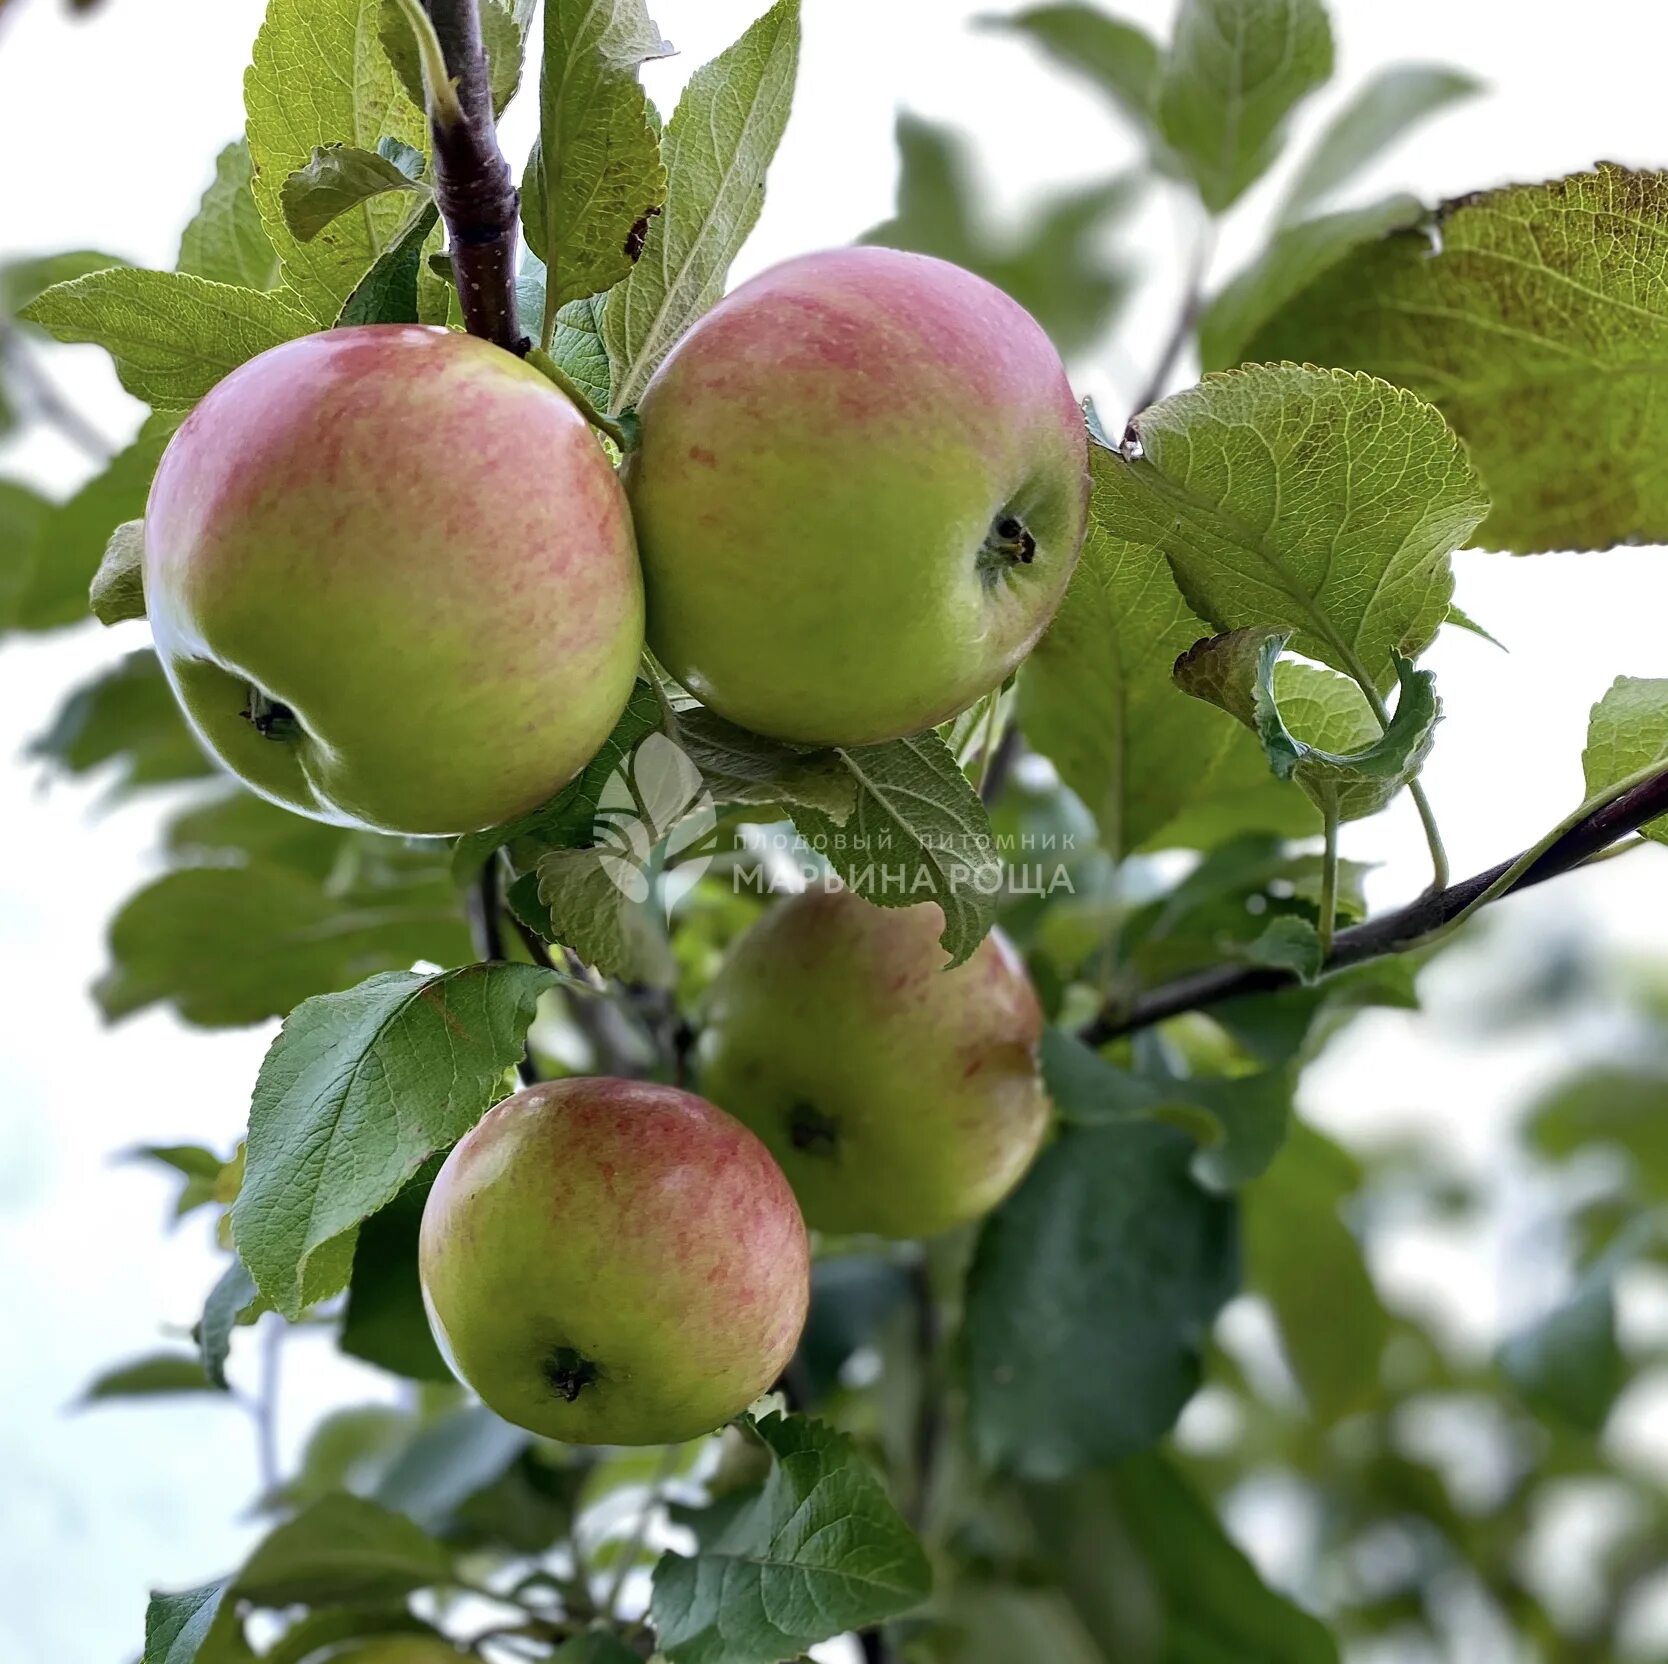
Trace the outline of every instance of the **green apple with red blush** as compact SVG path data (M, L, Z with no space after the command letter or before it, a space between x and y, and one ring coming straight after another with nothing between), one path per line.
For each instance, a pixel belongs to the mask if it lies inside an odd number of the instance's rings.
M145 520L145 599L160 659L192 726L211 752L260 795L316 818L409 834L456 834L499 823L538 806L570 779L602 745L630 694L642 650L642 589L629 513L611 462L574 403L519 358L473 336L407 325L334 329L279 345L231 372L197 405L167 447L152 485Z
M809 1225L831 1232L905 1238L933 1236L989 1212L1022 1177L1046 1133L1050 1111L1037 1060L1044 1016L1021 960L1000 933L989 934L967 961L951 969L938 939L944 920L936 903L883 909L832 886L777 901L734 945L710 988L698 1053L701 1090L757 1133L788 1175Z
M742 1411L777 1380L796 1347L810 1296L806 1229L788 1182L757 1136L708 1101L669 1086L609 1078L574 1078L528 1087L492 1109L448 1156L426 1201L418 1257L424 1296L437 1340L455 1371L501 1417L538 1434L576 1444L675 1444L712 1431Z
M723 299L689 329L651 379L639 403L640 443L623 466L646 580L649 645L666 668L699 699L741 726L792 742L855 745L915 734L964 710L1014 671L1047 626L1064 593L1084 535L1088 493L1086 426L1058 356L1041 328L1016 302L974 274L927 256L867 246L804 256L764 272Z

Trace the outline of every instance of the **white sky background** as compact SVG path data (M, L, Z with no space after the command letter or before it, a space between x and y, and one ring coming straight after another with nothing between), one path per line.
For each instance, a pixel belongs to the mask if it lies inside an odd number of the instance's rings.
M67 1415L64 1408L99 1369L162 1344L161 1325L192 1323L218 1265L200 1224L163 1234L169 1183L110 1158L137 1141L235 1141L268 1031L201 1035L155 1010L111 1032L100 1027L83 990L101 966L104 920L156 866L156 803L99 816L97 788L46 791L22 752L74 679L143 639L142 625L115 636L91 628L0 649L0 1382L0 1656L111 1664L137 1652L146 1587L188 1585L224 1570L251 1528L243 1512L255 1486L253 1437L237 1409L208 1399ZM166 267L222 145L241 129L241 74L262 9L260 0L114 0L88 25L70 25L52 0L15 0L0 53L0 256L90 246ZM846 241L892 211L894 112L903 106L973 131L995 204L1010 208L1046 188L1101 176L1133 159L1133 147L1100 100L1010 40L968 30L968 19L1007 0L808 0L799 96L739 278L785 255ZM1482 867L1526 844L1579 801L1586 712L1616 674L1668 675L1661 625L1668 597L1662 550L1573 556L1458 556L1458 601L1512 652L1450 630L1429 655L1448 714L1426 777L1458 874ZM1340 47L1337 83L1301 115L1304 136L1372 69L1393 61L1442 59L1484 75L1493 93L1422 131L1353 189L1353 201L1407 186L1426 198L1570 171L1599 159L1668 164L1661 77L1668 23L1657 0L1331 0ZM1529 1089L1602 1034L1521 1033L1487 1044L1453 1021L1379 1013L1364 1020L1305 1082L1306 1108L1325 1125L1365 1141L1417 1126L1441 1133L1479 1173L1497 1170L1500 1130ZM1668 910L1668 860L1652 849L1502 908L1488 946L1455 954L1427 983L1433 999L1462 1001L1565 932L1652 952ZM1553 1293L1529 1205L1484 1252L1425 1236L1402 1243L1378 1267L1398 1295L1437 1301L1479 1342ZM1167 324L1187 214L1161 190L1153 193L1136 232L1153 284L1111 349L1075 377L1115 425ZM668 113L687 74L740 33L764 0L655 0L651 10L681 56L646 70L650 91ZM289 1347L281 1442L290 1454L324 1408L391 1392L385 1378L338 1363L315 1337ZM1345 831L1345 854L1385 863L1372 885L1378 905L1411 895L1426 879L1424 845L1406 800L1386 817ZM54 351L51 370L113 438L138 422L99 351ZM84 465L55 439L0 446L0 471L67 491ZM1229 222L1216 272L1225 275L1248 253L1279 187L1264 182ZM1623 1436L1647 1447L1668 1389L1627 1406ZM536 120L525 95L506 121L506 147L519 172ZM1122 0L1120 12L1165 30L1171 0ZM254 1359L242 1334L232 1373L249 1383Z

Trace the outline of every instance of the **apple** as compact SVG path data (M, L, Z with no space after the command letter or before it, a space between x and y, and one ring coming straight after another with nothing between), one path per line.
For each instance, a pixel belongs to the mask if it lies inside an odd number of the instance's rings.
M538 806L575 774L605 741L633 686L642 647L642 596L629 513L608 457L575 406L537 371L493 345L461 334L412 326L366 326L319 333L280 345L241 365L203 397L168 445L152 484L145 520L145 595L158 653L191 724L210 751L259 794L315 818L409 834L456 834L499 823Z
M944 918L934 902L896 909L875 907L842 888L818 888L776 903L735 943L709 991L706 1024L699 1043L701 1090L758 1133L788 1175L809 1224L829 1232L924 1238L988 1212L1018 1182L1044 1137L1050 1111L1037 1063L1043 1013L1022 964L1010 945L994 931L966 962L951 970L938 940Z
M1037 641L1063 596L1084 535L1088 488L1085 421L1048 337L1021 306L978 276L932 257L864 246L804 256L766 271L721 301L689 330L653 376L639 404L641 442L623 468L644 566L650 646L669 671L702 701L741 726L791 742L852 745L914 734L955 715L1007 678Z
M538 1434L578 1444L678 1443L711 1431L743 1410L775 1381L792 1355L808 1309L809 1274L807 1234L791 1189L761 1142L734 1119L698 1096L667 1086L610 1078L577 1078L531 1086L495 1107L450 1153L427 1200L420 1230L420 1275L434 1331L455 1372L501 1417Z

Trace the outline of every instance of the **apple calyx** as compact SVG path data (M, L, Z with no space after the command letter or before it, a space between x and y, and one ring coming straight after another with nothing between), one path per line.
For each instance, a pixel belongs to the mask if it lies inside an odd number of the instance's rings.
M832 1156L839 1145L839 1124L808 1101L800 1100L794 1103L788 1114L789 1139L795 1149L816 1156Z
M1022 521L1010 511L1004 511L995 518L976 556L976 569L989 587L993 586L1001 575L1020 565L1031 565L1035 558L1037 548L1036 539Z
M584 1389L598 1379L600 1372L596 1364L574 1349L563 1345L553 1349L545 1361L543 1372L548 1383L555 1393L569 1403L576 1401Z
M291 741L301 734L301 725L292 709L250 684L246 704L241 714L263 738L276 741Z

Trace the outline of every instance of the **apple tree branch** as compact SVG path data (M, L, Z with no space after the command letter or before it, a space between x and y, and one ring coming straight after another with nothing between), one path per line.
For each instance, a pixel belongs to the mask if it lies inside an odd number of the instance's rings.
M518 355L524 355L531 343L520 331L515 294L519 199L511 171L499 145L476 0L425 0L453 95L429 100L436 200L447 229L449 252L467 330Z
M1408 905L1338 932L1325 961L1322 975L1413 948L1478 906L1568 872L1606 851L1636 830L1668 812L1668 769L1663 769L1573 821L1536 853L1528 852L1440 890L1426 893ZM1190 1011L1206 1009L1232 999L1287 988L1297 980L1292 972L1259 965L1228 964L1206 968L1139 994L1124 1003L1109 1003L1079 1030L1079 1038L1093 1047Z

